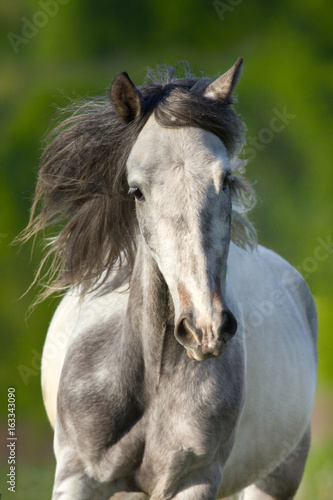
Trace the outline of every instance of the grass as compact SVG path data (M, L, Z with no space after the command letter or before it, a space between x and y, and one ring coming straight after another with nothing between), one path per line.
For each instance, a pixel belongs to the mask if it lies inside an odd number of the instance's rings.
M305 473L300 489L296 495L295 500L332 500L333 482L333 446L331 442L326 444L313 445L311 449L306 468ZM39 464L18 464L17 471L17 486L15 494L8 492L3 480L8 471L6 467L1 467L1 486L2 500L6 500L12 498L15 500L46 500L51 498L51 494L54 474L54 462Z

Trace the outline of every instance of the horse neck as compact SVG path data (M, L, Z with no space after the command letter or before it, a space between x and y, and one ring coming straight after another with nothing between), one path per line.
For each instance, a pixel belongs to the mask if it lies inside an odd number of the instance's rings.
M146 376L150 379L150 383L157 386L161 373L162 361L165 356L165 351L170 349L177 350L177 343L174 337L174 316L172 299L166 283L156 263L152 257L147 246L140 236L134 268L132 276L128 308L127 313L127 327L132 331L134 335L140 339Z

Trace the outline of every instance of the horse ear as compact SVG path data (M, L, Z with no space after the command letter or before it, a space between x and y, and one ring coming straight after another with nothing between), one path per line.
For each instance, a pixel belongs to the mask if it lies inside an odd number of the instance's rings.
M219 101L226 101L232 104L231 96L236 86L241 74L243 62L243 58L238 58L234 65L225 73L210 84L206 89L204 95L205 97Z
M114 80L112 83L109 96L114 109L120 118L126 123L130 122L140 115L142 107L142 95L130 79L127 72L121 72Z

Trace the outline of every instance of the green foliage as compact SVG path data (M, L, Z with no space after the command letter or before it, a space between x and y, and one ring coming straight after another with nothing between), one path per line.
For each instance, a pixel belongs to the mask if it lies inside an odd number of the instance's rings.
M318 316L318 328L319 332L318 339L318 380L323 384L329 387L333 385L332 355L333 351L333 337L332 332L333 318L332 297L323 297L316 300Z
M331 500L332 496L333 478L332 474L333 468L333 449L331 443L327 444L315 445L311 448L306 466L304 477L299 490L294 500Z
M20 250L10 245L11 241L26 225L38 169L42 137L49 128L57 107L67 106L68 98L84 97L104 93L117 73L126 69L136 83L141 84L147 68L162 62L174 64L183 59L188 60L195 72L215 75L229 68L239 55L245 59L244 75L239 85L239 110L248 126L248 145L243 153L250 158L248 175L255 183L260 202L253 215L261 242L279 252L301 271L318 299L320 331L319 357L319 382L332 383L333 372L328 353L332 346L330 334L331 314L332 253L327 251L325 258L317 259L318 237L325 241L332 236L332 204L331 129L333 79L331 29L332 4L325 1L298 0L274 2L256 0L232 6L227 1L173 0L161 4L152 0L133 1L65 0L19 0L15 2L2 2L0 6L0 26L6 35L0 41L2 67L0 82L1 169L0 174L0 255L1 261L0 318L2 329L1 389L16 384L20 399L20 413L47 426L41 401L37 353L41 354L44 336L56 302L51 301L38 307L26 322L26 313L36 290L19 300L30 284L43 252L38 241L30 262L31 245ZM272 119L284 110L294 117L277 132L272 129ZM55 15L46 14L42 4L58 5ZM32 370L27 380L18 369L21 365Z

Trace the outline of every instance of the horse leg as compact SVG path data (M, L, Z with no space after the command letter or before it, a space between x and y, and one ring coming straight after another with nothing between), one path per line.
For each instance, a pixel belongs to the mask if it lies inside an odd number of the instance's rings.
M309 426L302 439L286 459L283 460L279 466L263 478L259 480L254 484L244 489L240 495L239 500L293 500L302 478L307 457L310 445L311 432Z
M66 467L65 471L62 472L57 470L52 500L134 500L149 500L149 496L143 493L137 492L120 492L110 495L110 490L115 489L110 485L104 485L87 476L82 470L80 472L76 472L74 468Z
M110 500L149 500L150 497L144 493L136 492L118 492L111 497Z
M179 480L175 480L178 487L174 488L175 482L171 485L168 480L166 481L161 480L157 485L149 499L154 500L216 500L222 480L222 470L219 464L213 464L204 468L196 469L191 472Z
M261 490L254 484L253 484L242 490L242 492L234 495L223 500L275 500L277 499L267 494Z
M102 484L90 477L85 473L81 464L72 453L63 451L62 450L61 457L57 456L57 464L53 491L52 500L107 500L111 497L110 484Z

